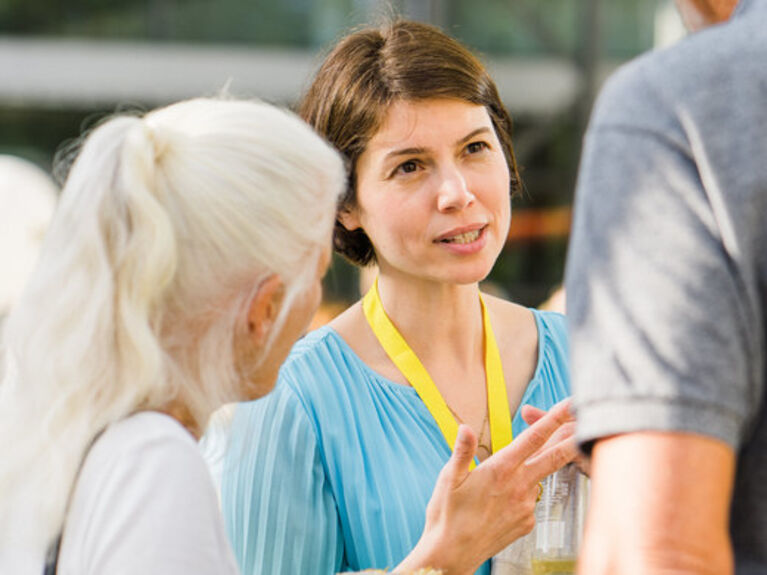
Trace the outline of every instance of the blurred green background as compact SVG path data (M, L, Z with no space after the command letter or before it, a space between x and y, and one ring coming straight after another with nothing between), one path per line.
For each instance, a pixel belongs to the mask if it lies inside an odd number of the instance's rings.
M514 142L526 189L524 197L515 201L511 237L491 276L495 288L521 304L538 305L562 281L571 205L582 136L594 98L607 75L623 62L648 49L672 43L682 35L681 25L669 0L408 0L384 3L373 0L67 0L0 0L0 153L24 157L51 173L56 150L106 115L122 109L145 109L183 98L218 92L224 85L237 96L257 97L286 106L295 104L327 47L350 28L398 14L438 25L476 51L491 70L516 125ZM357 271L337 259L326 279L326 301L335 310L359 296Z

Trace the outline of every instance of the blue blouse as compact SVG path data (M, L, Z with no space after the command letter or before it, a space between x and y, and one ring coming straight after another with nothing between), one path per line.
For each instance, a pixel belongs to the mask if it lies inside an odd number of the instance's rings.
M333 329L326 326L307 335L294 346L274 391L263 399L237 405L224 458L221 485L222 506L228 532L243 575L330 574L350 570L393 568L412 550L424 529L425 511L439 472L452 452L430 413L413 388L394 383L369 368ZM534 375L520 403L547 409L570 394L565 318L558 313L534 311L539 336L538 361ZM518 411L511 422L515 437L527 427ZM490 575L489 561L477 573Z

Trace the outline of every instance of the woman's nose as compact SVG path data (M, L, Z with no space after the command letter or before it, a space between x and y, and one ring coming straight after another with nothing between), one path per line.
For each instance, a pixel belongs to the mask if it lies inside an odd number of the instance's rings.
M441 211L450 211L463 209L474 203L475 197L469 189L467 181L462 172L457 167L453 167L441 171L438 194L438 209Z

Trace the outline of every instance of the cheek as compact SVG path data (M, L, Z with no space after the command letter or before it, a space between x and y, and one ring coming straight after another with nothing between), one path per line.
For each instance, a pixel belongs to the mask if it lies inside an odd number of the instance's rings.
M508 212L510 209L510 182L507 170L496 166L495 168L479 175L479 179L475 181L475 195L479 195L481 199L490 210L497 212Z
M407 212L399 206L382 206L378 212L371 212L372 216L364 221L362 226L377 252L385 253L395 248L406 239L413 229L417 229L417 224L411 220Z
M428 211L423 208L419 211L415 212L403 210L388 218L385 236L380 236L384 245L382 250L385 255L387 251L392 255L403 257L415 257L424 247L426 230L430 229Z
M497 171L496 178L497 193L503 209L507 212L511 212L511 175L508 166L504 161Z
M501 167L497 165L478 175L478 179L474 180L476 194L485 209L492 213L500 236L505 240L505 236L508 232L511 220L511 205L509 173L504 163Z
M318 281L304 296L299 304L291 314L295 320L295 326L293 331L296 338L300 337L307 329L310 324L320 305L322 298L322 285Z
M510 194L508 186L501 197L499 209L500 219L499 228L501 232L501 239L504 244L509 233L512 219L512 210Z

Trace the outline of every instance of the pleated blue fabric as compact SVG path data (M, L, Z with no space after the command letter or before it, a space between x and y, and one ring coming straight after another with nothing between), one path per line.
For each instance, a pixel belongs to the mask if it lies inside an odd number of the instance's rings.
M326 326L307 335L296 344L282 369L275 391L263 399L238 405L231 426L221 483L222 506L230 538L243 575L328 574L372 568L394 568L417 543L424 525L426 507L438 475L451 452L436 423L413 388L394 383L368 368L335 331ZM547 409L570 394L565 318L558 313L534 311L539 335L538 365L521 403ZM512 426L515 437L527 427L518 411L513 418ZM476 573L490 575L489 561Z

